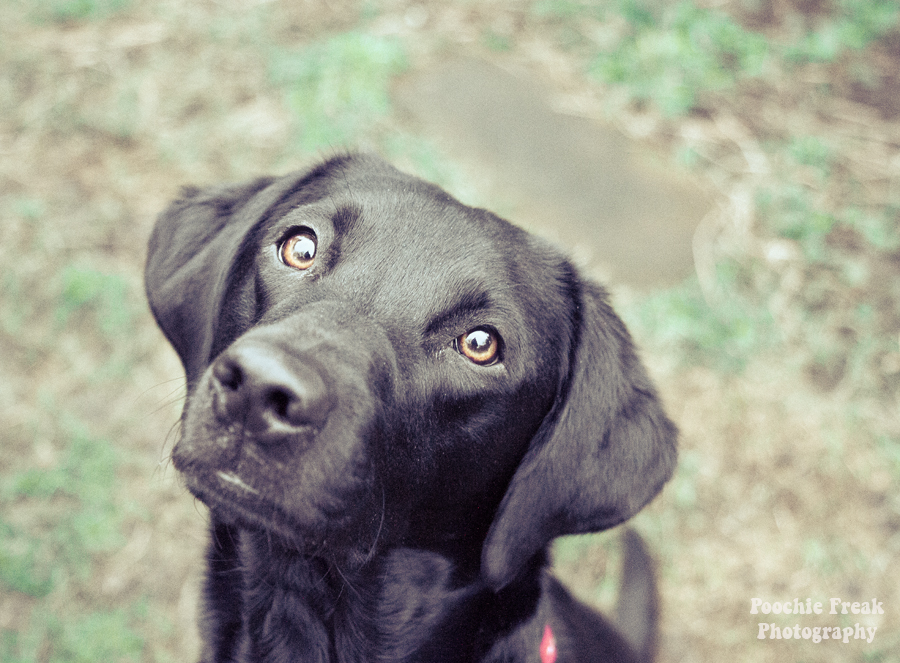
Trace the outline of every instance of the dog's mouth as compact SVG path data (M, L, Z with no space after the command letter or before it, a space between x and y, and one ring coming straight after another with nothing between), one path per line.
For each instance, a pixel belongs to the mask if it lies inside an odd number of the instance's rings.
M237 468L207 468L193 463L186 467L177 468L191 493L210 508L220 520L245 528L265 531L276 536L298 551L319 554L326 550L343 557L356 555L370 537L368 524L359 521L359 514L366 511L366 507L354 506L359 500L350 499L334 500L328 505L309 506L305 509L283 502L287 497L282 490L279 495L272 495L273 488L268 481L254 481L253 477Z
M255 495L260 495L259 491L246 483L239 477L233 473L229 472L219 471L215 473L219 479L247 493Z
M266 499L260 490L254 487L234 472L222 470L212 470L201 472L194 471L181 471L190 492L223 519L248 527L270 530L289 538L295 537L299 529L290 516L272 500Z

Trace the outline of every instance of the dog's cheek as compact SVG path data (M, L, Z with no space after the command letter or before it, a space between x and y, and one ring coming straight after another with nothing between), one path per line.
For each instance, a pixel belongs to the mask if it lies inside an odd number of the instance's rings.
M527 447L532 434L539 424L541 403L531 402L529 408L519 408L515 395L495 391L451 399L434 400L429 415L423 418L422 427L405 435L410 445L403 445L414 472L408 471L400 480L407 482L417 480L419 497L445 504L466 503L479 496L484 498L508 479Z

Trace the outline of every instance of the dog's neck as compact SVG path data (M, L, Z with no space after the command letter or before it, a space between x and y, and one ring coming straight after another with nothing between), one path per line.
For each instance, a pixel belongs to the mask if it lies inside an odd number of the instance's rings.
M534 613L539 595L539 567L497 595L476 578L461 578L456 563L442 554L407 548L393 549L375 557L362 567L350 573L325 560L296 552L261 533L244 531L241 536L244 565L244 623L241 661L275 661L301 659L317 663L349 663L381 661L416 661L443 662L479 660L489 645L480 641L480 633L507 631ZM473 615L490 620L492 624L479 623Z

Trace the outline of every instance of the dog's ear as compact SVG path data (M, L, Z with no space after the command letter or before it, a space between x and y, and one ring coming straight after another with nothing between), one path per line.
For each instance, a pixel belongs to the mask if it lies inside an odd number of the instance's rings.
M145 285L151 308L162 330L181 358L190 385L198 378L211 358L219 317L220 301L226 288L244 238L275 204L297 186L298 175L278 179L264 178L240 185L184 189L182 198L174 202L159 217L150 239L145 274Z
M604 530L630 518L657 494L675 467L677 430L667 417L620 318L612 311L601 288L579 282L577 286L572 357L566 381L558 402L539 431L513 477L492 524L482 551L482 575L490 586L497 590L511 582L528 561L557 536Z

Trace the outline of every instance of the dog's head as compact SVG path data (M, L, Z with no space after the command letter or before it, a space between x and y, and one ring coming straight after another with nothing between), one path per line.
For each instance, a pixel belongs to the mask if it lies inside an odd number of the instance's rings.
M493 588L503 587L556 536L605 529L630 518L658 492L674 467L676 434L633 350L629 335L600 288L584 281L573 266L544 243L485 211L464 206L436 187L399 172L372 156L338 156L310 171L241 185L188 191L161 216L151 239L145 281L155 317L183 361L189 386L182 431L172 457L191 491L222 517L276 534L302 550L358 563L382 547L404 545L480 555L481 575Z

